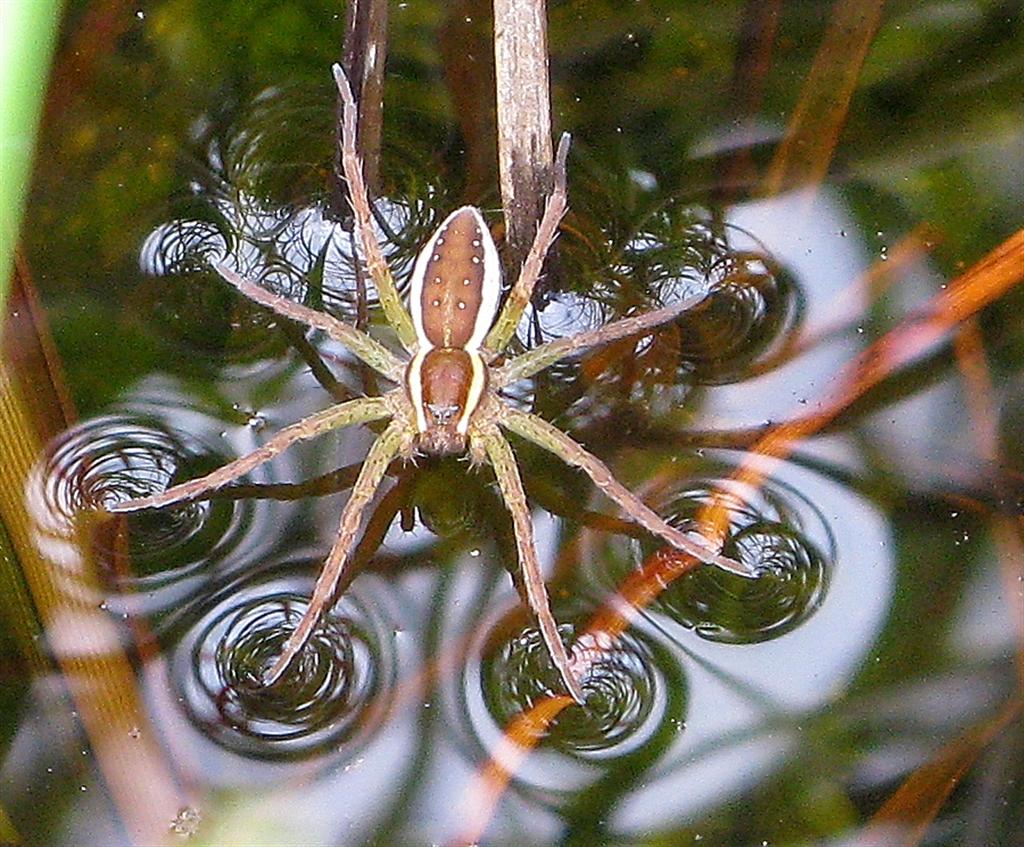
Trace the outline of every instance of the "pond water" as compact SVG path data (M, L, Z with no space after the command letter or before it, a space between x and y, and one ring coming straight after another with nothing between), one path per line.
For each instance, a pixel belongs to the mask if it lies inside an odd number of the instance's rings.
M724 505L726 553L755 569L754 579L689 564L619 512L581 473L513 437L555 617L565 640L592 656L582 705L570 705L520 594L513 528L490 469L452 458L392 464L364 519L350 584L280 684L259 684L306 605L359 467L378 429L356 426L299 444L208 499L114 518L103 509L209 472L332 402L388 388L337 341L280 321L221 282L209 263L225 259L263 287L363 326L396 352L397 341L355 262L355 238L332 197L336 94L328 68L339 56L344 17L333 7L158 0L137 7L71 3L63 23L26 220L6 370L24 405L0 434L6 466L25 470L3 505L0 761L0 844L427 845L1024 845L1024 729L1019 712L1024 625L1024 559L1021 555L1022 293L1011 289L936 344L904 332L898 356L862 355L901 330L1024 221L1024 13L1019 3L913 2L884 6L818 3L560 4L550 9L554 128L571 132L568 214L554 260L513 341L513 353L696 294L701 304L647 338L621 340L510 386L504 396L570 433L673 526L693 529L714 500ZM376 233L403 290L419 246L453 207L472 202L500 235L490 78L487 4L392 3ZM957 743L965 769L951 793L923 779L895 794L926 763L938 761L938 786L961 774L943 755ZM817 131L786 159L787 127L802 108ZM532 739L529 715L552 717ZM765 436L795 428L779 450Z

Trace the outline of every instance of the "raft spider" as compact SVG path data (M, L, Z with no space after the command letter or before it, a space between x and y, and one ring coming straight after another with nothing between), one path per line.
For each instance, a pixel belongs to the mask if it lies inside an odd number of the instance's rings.
M333 598L358 534L362 514L396 455L408 460L418 453L437 456L467 453L473 463L490 462L512 520L526 601L537 619L542 637L568 693L582 703L583 691L552 615L534 541L530 513L513 451L502 430L513 432L585 472L602 492L638 524L693 557L748 577L752 572L719 552L719 545L699 533L686 533L668 524L616 479L604 463L551 424L533 414L514 408L501 397L501 390L569 356L616 339L645 334L695 306L699 296L538 346L501 364L494 364L512 337L527 304L567 206L566 175L569 135L562 135L556 156L554 188L519 276L498 315L501 275L496 248L479 210L468 205L450 213L420 251L411 279L408 313L403 307L390 271L371 228L371 209L356 148L356 108L349 84L339 64L332 68L343 103L342 162L361 246L386 318L410 357L405 362L367 334L331 316L284 299L242 278L224 263L214 264L219 274L246 297L284 317L324 331L397 386L380 396L358 398L331 406L281 430L260 447L206 475L155 494L112 505L110 512L126 512L166 506L210 493L264 463L294 443L343 426L389 420L369 450L343 510L337 536L314 587L310 604L263 681L269 685L277 681L305 644Z

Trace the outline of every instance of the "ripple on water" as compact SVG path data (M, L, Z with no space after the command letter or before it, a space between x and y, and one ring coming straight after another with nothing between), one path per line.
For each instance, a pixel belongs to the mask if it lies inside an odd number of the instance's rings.
M39 533L50 541L42 548L53 553L51 559L62 560L55 545L72 538L76 515L166 489L175 483L207 472L227 461L192 435L168 431L152 420L123 415L114 415L88 420L61 434L49 444L29 480L29 491ZM119 517L119 532L99 533L92 549L111 582L120 589L134 589L172 582L229 554L251 528L250 508L243 503L215 500L189 503Z
M605 636L584 634L575 642L576 655L591 659L583 680L584 704L564 707L531 754L516 765L514 779L517 789L546 795L548 803L558 805L633 762L642 770L660 760L665 743L671 743L685 723L689 700L687 683L680 664L671 658L646 626L626 632L615 644ZM469 760L479 762L502 756L508 742L502 733L513 721L546 698L565 693L536 628L516 629L510 638L501 625L489 634L480 632L476 647L483 655L467 662L452 701L450 726ZM564 624L559 629L567 643L572 637L572 626ZM503 631L501 644L493 646L493 638L498 629Z
M614 642L603 636L583 635L573 646L574 654L588 653L592 660L583 679L584 704L571 706L563 711L549 733L548 746L580 759L619 757L637 749L656 733L665 712L665 678L659 663L653 661L650 646L631 632ZM545 698L565 693L563 686L538 631L532 627L509 640L492 656L482 661L482 685L490 721L501 728ZM565 639L571 638L571 627L564 625L559 628Z
M769 479L757 489L729 482L722 484L696 484L676 491L661 508L671 523L684 526L717 496L723 496L731 528L724 552L757 570L757 579L746 579L713 567L700 568L669 586L659 597L654 605L707 640L732 643L752 643L768 641L794 629L820 606L826 593L835 552L828 525L815 506L794 489Z
M682 355L689 381L712 385L730 384L744 378L757 363L783 344L797 330L803 309L802 298L791 279L764 254L735 253L728 256L728 271L713 287L705 301L679 319Z
M393 660L378 621L353 592L347 592L317 628L309 643L277 683L266 687L261 681L304 611L309 598L290 590L284 583L263 583L241 588L232 585L215 604L202 610L200 618L183 622L188 629L173 650L172 672L188 721L221 748L252 758L300 758L352 745L374 725L394 676Z
M878 527L862 535L827 521L824 513L852 514L865 507L839 486L804 469L786 467L757 487L731 481L732 467L708 463L700 480L683 471L662 475L660 489L646 490L644 499L679 527L689 525L716 491L724 490L730 523L728 552L762 571L758 580L746 580L710 566L664 584L649 608L637 614L619 639L585 632L573 642L570 626L561 626L565 642L597 663L584 682L585 705L566 707L529 757L516 761L515 790L553 809L564 808L583 792L595 802L604 791L611 805L627 797L631 813L609 815L609 831L646 832L657 822L677 821L683 811L721 800L722 793L782 758L785 739L777 733L776 715L827 699L837 682L855 673L874 636L883 593L867 585L863 601L874 610L865 618L849 612L863 597L850 570L836 568L840 546L848 552L867 544L862 561L874 581L885 555ZM503 732L546 696L564 693L539 635L505 614L497 624L480 627L451 703L453 732L459 733L466 760L503 762L511 746ZM587 532L561 548L557 562L568 572L577 564L571 592L588 609L613 601L624 581L639 579L638 566L666 547L656 540ZM872 526L858 513L858 526ZM565 621L565 612L555 609L556 619ZM725 642L746 642L742 649Z

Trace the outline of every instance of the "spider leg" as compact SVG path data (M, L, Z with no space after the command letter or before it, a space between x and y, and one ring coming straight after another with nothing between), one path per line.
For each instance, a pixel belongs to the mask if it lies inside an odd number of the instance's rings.
M374 235L371 220L371 208L362 171L362 165L356 149L357 121L357 109L350 85L340 64L333 64L332 70L343 105L343 124L341 158L359 236L370 274L377 289L381 305L388 323L394 328L400 341L407 350L413 350L418 342L410 316L403 306L391 273Z
M341 516L337 536L317 580L307 609L287 640L279 656L264 677L264 684L269 685L275 683L306 644L321 616L331 603L344 570L347 558L355 543L363 511L376 492L390 463L397 453L400 445L406 436L407 423L397 420L391 423L372 445L352 489Z
M512 449L497 427L490 427L483 433L474 433L473 440L479 442L493 466L502 496L511 515L527 599L538 621L540 631L554 664L571 696L579 703L584 703L584 695L564 645L559 636L556 623L551 611L534 541L532 523L523 487Z
M566 163L570 142L569 133L562 133L555 157L553 191L546 201L545 209L532 244L517 280L510 291L499 316L486 338L484 344L485 348L495 353L502 351L515 332L524 311L531 299L535 285L540 275L545 257L556 237L559 224L567 209Z
M748 578L757 576L751 568L721 554L710 539L700 536L698 540L670 525L617 480L605 464L568 436L540 417L513 409L505 404L500 404L499 424L554 454L568 464L582 469L605 495L623 509L630 518L649 531L703 562L717 565L726 570Z
M343 344L354 354L372 368L393 381L401 382L404 371L404 364L381 344L365 333L327 314L307 307L270 292L247 280L223 263L215 263L214 267L222 278L251 300L284 317L324 331L330 336Z
M172 487L160 493L118 503L108 507L108 511L118 513L161 507L196 498L221 487L271 459L296 442L310 439L330 430L389 417L393 413L386 397L362 397L330 407L282 429L260 447L204 476Z
M561 360L582 351L633 335L647 334L653 329L673 320L706 299L706 295L702 294L684 299L676 303L642 314L620 319L593 330L545 343L510 360L503 366L492 372L492 383L497 389L533 375Z

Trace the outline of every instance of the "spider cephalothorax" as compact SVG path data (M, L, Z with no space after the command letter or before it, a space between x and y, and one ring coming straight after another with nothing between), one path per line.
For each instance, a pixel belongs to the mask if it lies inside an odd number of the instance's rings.
M339 427L371 421L389 421L369 451L343 511L337 537L314 588L310 604L265 678L268 685L276 681L303 647L325 609L329 607L358 534L362 512L378 488L395 456L469 454L475 462L490 462L512 518L526 601L536 616L543 639L568 691L580 702L584 695L551 613L534 542L528 506L514 455L502 430L516 433L585 472L632 520L692 556L748 577L751 572L719 552L719 544L696 532L686 533L667 523L618 481L601 461L545 420L505 403L499 392L510 384L533 375L563 358L613 340L646 333L694 306L699 297L613 322L601 328L544 344L495 367L490 364L506 347L527 304L566 207L565 167L569 137L563 134L556 157L555 185L521 272L498 315L501 280L497 251L479 210L466 206L450 214L430 238L416 261L409 289L409 312L404 309L371 227L371 210L355 149L356 109L347 81L338 65L333 70L344 105L342 160L364 254L386 317L409 355L405 362L371 337L342 321L279 297L242 278L224 263L215 266L222 277L245 295L282 316L327 332L397 387L379 397L364 397L334 405L278 432L261 447L207 475L153 495L117 504L111 511L123 512L165 506L209 493L269 460L293 443Z

